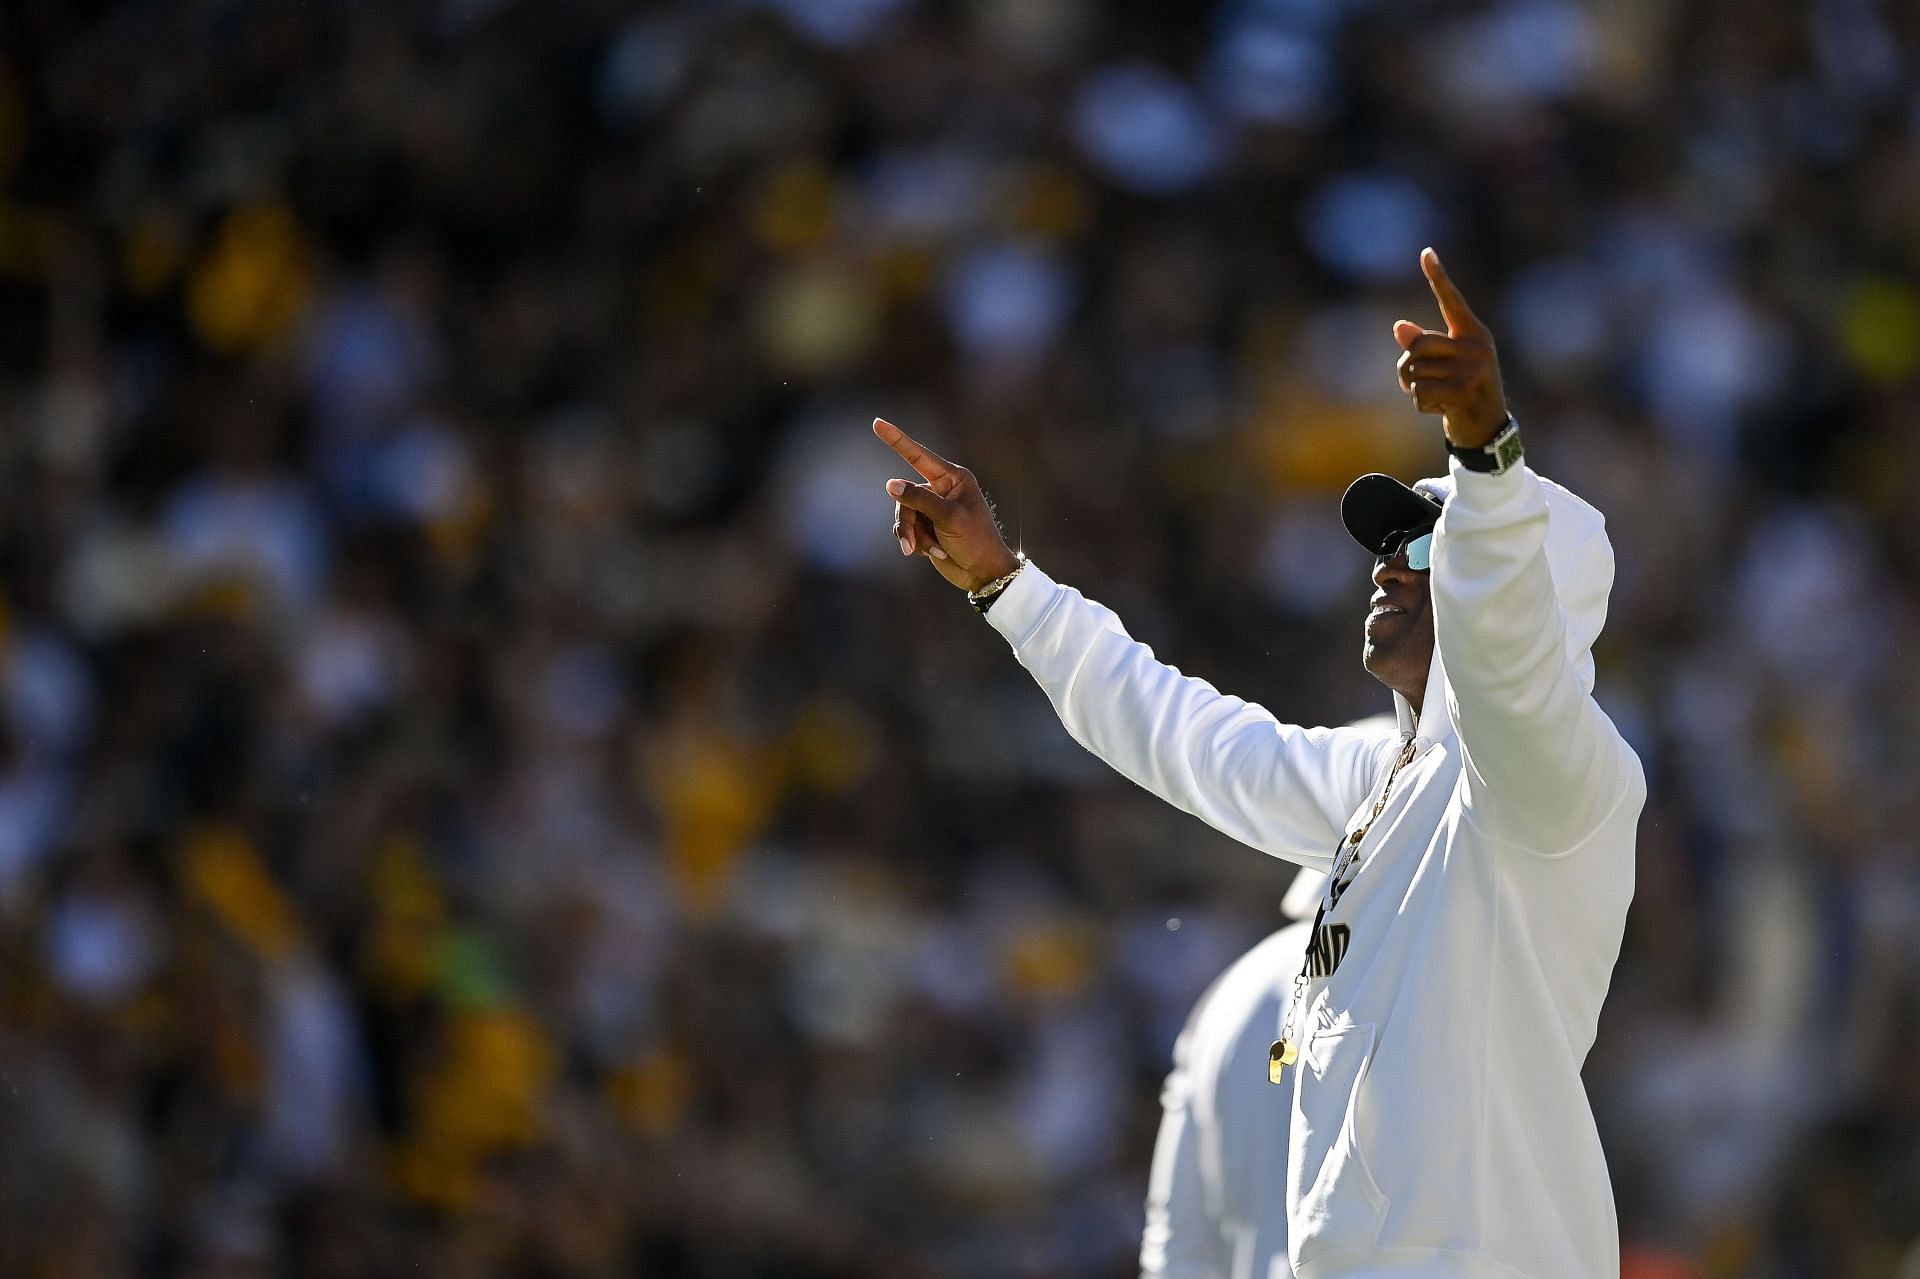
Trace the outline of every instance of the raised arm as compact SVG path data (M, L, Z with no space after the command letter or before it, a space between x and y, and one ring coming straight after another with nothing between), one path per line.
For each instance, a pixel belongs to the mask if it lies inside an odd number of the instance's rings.
M1602 620L1613 565L1600 514L1578 498L1523 467L1495 477L1467 471L1455 463L1456 488L1435 538L1432 590L1436 640L1447 676L1449 707L1463 745L1466 812L1487 833L1542 854L1565 853L1577 847L1629 798L1645 794L1638 760L1591 694L1592 664L1585 652ZM1547 550L1551 536L1563 573L1582 577L1562 594Z
M1294 862L1325 870L1348 818L1361 804L1393 752L1391 728L1305 728L1282 722L1263 708L1230 695L1157 660L1149 647L1132 639L1113 612L1028 565L987 615L1042 687L1071 735L1129 779L1242 843Z
M1637 759L1593 697L1590 647L1604 620L1614 563L1599 511L1520 465L1496 474L1469 469L1456 454L1450 466L1455 489L1435 529L1430 583L1436 643L1447 679L1448 708L1462 744L1465 807L1474 823L1499 840L1550 856L1573 851L1646 786ZM1509 422L1491 336L1430 249L1421 261L1447 327L1446 334L1397 323L1402 382L1423 412L1441 412L1449 442L1463 450L1479 449Z
M1392 752L1391 732L1375 728L1309 729L1282 723L1267 711L1157 661L1150 648L1131 639L1115 614L1029 564L994 599L987 615L1045 691L1071 735L1128 778L1242 843L1299 863L1325 869L1341 830ZM889 482L903 552L926 555L947 581L977 591L1021 565L1001 538L971 473L938 457L882 420L874 430L920 473L925 483Z

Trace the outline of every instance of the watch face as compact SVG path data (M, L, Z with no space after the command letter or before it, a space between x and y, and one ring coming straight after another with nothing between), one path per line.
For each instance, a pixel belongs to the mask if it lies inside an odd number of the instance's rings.
M1519 432L1516 426L1510 426L1505 430L1492 442L1491 450L1497 470L1503 472L1518 464L1523 456L1523 448Z

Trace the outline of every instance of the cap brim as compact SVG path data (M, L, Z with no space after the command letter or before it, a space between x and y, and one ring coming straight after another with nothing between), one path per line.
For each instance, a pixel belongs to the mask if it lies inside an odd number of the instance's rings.
M1341 500L1341 518L1349 534L1371 553L1378 555L1387 551L1392 536L1415 530L1424 530L1436 523L1442 512L1442 504L1387 475L1375 473L1363 476L1352 483Z

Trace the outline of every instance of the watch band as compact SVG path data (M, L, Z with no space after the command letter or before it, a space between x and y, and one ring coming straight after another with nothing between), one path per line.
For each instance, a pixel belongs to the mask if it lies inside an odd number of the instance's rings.
M1505 423L1486 444L1478 447L1461 447L1448 443L1448 451L1469 470L1494 475L1502 474L1521 463L1524 453L1517 421L1509 413Z

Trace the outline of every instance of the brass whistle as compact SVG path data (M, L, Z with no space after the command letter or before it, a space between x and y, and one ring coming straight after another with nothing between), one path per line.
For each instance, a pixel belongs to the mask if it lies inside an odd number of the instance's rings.
M1283 1082L1285 1068L1295 1063L1298 1056L1297 1044L1286 1038L1281 1038L1274 1041L1270 1048L1269 1065L1269 1083L1278 1084Z

